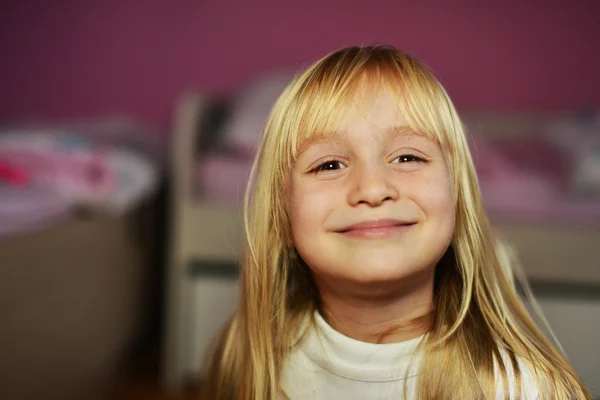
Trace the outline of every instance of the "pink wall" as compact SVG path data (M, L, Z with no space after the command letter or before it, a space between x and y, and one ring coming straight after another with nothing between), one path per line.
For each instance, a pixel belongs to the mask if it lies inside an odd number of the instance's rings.
M600 105L600 1L535 1L488 2L457 0L443 2L420 1L365 1L350 7L348 0L307 0L294 2L275 0L176 0L170 1L98 0L44 1L23 0L0 6L0 118L20 116L62 117L99 115L110 112L132 113L167 126L174 98L185 88L195 86L222 92L229 92L260 71L270 68L299 66L340 46L376 42L390 43L406 49L431 65L441 77L457 104L468 107L514 109L560 109Z

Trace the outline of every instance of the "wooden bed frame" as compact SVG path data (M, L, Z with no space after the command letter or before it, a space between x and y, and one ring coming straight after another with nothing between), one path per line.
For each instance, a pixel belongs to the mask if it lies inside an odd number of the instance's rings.
M211 98L207 93L190 92L178 103L173 139L171 209L172 233L168 271L167 319L164 348L163 379L166 387L179 388L184 384L192 367L198 365L204 348L233 309L236 299L235 266L239 258L244 236L240 208L204 203L193 195L191 186L193 166L196 155L196 138L201 132L202 123L208 116ZM570 286L575 288L600 287L600 225L594 229L579 229L548 225L544 226L496 221L496 227L503 236L515 246L530 281ZM462 116L470 125L504 135L534 133L544 120L543 116L500 115L477 113L466 113ZM193 350L189 336L191 327L196 326ZM221 297L215 298L215 287L219 287ZM196 359L190 360L191 353Z
M91 394L112 390L128 366L128 359L145 335L150 322L150 310L153 285L152 259L156 248L152 227L156 219L154 198L119 217L102 214L96 214L68 219L41 230L6 238L0 241L0 380L0 399L56 398L90 398Z

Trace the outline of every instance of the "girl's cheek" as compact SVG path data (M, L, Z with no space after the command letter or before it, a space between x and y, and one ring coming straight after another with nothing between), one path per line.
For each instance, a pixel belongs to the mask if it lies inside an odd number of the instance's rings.
M449 212L453 213L454 202L453 193L453 189L448 178L448 174L444 171L435 171L436 173L416 175L403 181L400 185L401 194L410 195L422 208L437 212Z

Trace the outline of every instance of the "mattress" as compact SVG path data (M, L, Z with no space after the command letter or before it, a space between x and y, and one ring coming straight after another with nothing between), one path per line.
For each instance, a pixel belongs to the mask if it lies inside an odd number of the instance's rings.
M12 235L24 234L33 231L42 229L69 218L70 212L68 203L51 191L36 188L16 190L0 187L0 240Z
M136 122L121 118L108 118L86 123L29 123L0 128L0 240L10 236L42 229L69 218L73 210L88 209L100 210L117 215L123 215L156 191L165 162L165 138ZM23 181L15 183L11 179L14 171L25 177Z

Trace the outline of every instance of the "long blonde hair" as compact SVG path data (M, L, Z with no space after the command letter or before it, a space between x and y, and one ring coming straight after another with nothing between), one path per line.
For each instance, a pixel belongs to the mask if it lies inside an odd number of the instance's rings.
M508 388L507 367L501 358L500 347L506 352L519 388L522 376L517 360L524 360L535 373L542 397L546 394L555 399L592 398L565 358L544 335L531 317L516 291L512 276L513 266L499 249L483 206L476 175L461 121L445 90L429 69L414 57L389 46L364 46L346 48L332 53L313 64L289 85L272 109L252 171L244 209L246 236L247 240L241 268L241 299L237 310L226 328L216 341L205 384L210 399L275 399L279 392L279 380L283 361L297 339L302 321L319 307L319 298L309 271L295 251L291 237L288 207L284 196L287 178L301 145L319 135L334 130L341 116L366 82L374 94L380 86L392 89L398 95L399 107L411 128L436 140L446 155L453 179L456 220L454 236L447 253L436 267L433 323L425 341L417 391L420 399L495 399L495 374L500 374L504 388ZM521 273L517 275L524 285L528 287Z

